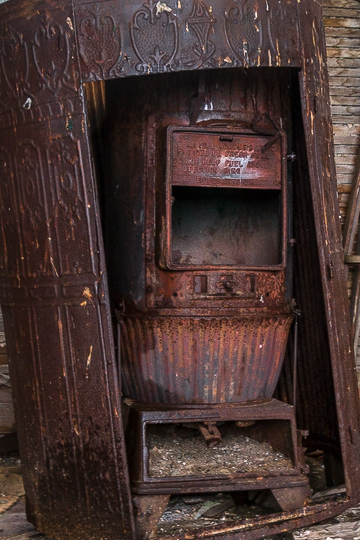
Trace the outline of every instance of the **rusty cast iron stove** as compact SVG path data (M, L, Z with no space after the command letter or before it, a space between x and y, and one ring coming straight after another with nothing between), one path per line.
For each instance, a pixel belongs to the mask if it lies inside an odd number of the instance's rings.
M286 488L287 500L282 509L300 508L309 494L307 477L301 474L294 409L272 398L282 369L289 330L294 316L291 291L285 284L290 283L291 263L287 259L289 214L287 140L285 132L278 127L282 119L253 114L251 122L247 122L243 111L239 110L227 121L229 109L203 114L203 118L194 118L190 90L185 81L181 87L188 98L189 111L155 112L145 132L144 170L136 190L132 188L132 170L127 168L120 174L115 166L107 180L110 189L119 190L123 202L114 218L119 224L119 236L113 232L120 251L129 240L128 231L135 226L137 235L145 241L144 257L132 266L126 258L116 267L118 292L114 293L121 305L121 357L123 393L127 397L126 406L132 409L129 421L130 460L134 493L142 494L183 492L226 489L233 490L256 488ZM203 479L185 476L152 478L149 472L148 430L153 423L197 424L207 444L223 443L216 424L225 420L234 422L269 420L265 436L262 422L259 428L261 440L284 439L283 451L294 460L288 474L274 472L265 474L262 480L253 480L262 471L252 470L249 474L215 475L210 472ZM127 143L119 134L115 136L130 157L135 154L139 139L127 125ZM225 78L222 91L241 90L241 82ZM143 219L137 220L126 208L143 208ZM145 276L145 283L134 283L135 292L131 286L133 274ZM200 90L197 97L199 113L205 108ZM141 117L140 104L136 101L132 113ZM167 84L167 95L171 97L171 83ZM150 106L142 99L142 109ZM257 427L250 431L256 439ZM288 487L293 487L293 495L289 496ZM199 84L205 84L206 78L202 76Z
M29 520L50 537L63 540L169 538L155 527L171 496L212 496L225 491L239 507L257 494L272 500L272 511L246 520L238 512L229 520L176 533L179 540L221 536L238 540L253 540L326 519L359 501L359 403L351 344L333 154L321 3L315 0L206 0L40 1L35 5L17 0L1 2L0 61L0 299L4 315ZM318 496L303 452L322 456L326 488ZM240 459L248 441L254 455Z

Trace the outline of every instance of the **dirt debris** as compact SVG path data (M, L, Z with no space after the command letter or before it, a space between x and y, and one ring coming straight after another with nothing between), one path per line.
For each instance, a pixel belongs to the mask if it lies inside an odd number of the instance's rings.
M207 447L203 438L198 433L190 437L180 437L173 431L169 431L159 435L152 433L148 437L149 458L149 477L198 476L209 474L218 475L253 472L262 474L271 471L282 472L293 468L292 461L279 452L274 452L268 443L260 442L238 434L228 434L223 437L223 444L211 448Z
M12 507L19 499L19 498L25 494L21 471L20 460L16 457L0 457L0 514L2 514Z
M157 524L157 536L174 535L182 533L186 531L195 530L216 525L222 522L228 522L240 519L244 519L268 514L269 512L255 505L246 505L236 506L234 499L230 494L222 493L212 494L206 494L195 497L196 503L190 504L183 502L189 497L172 497L167 508ZM215 516L206 515L212 511L215 512ZM221 506L220 512L215 511Z

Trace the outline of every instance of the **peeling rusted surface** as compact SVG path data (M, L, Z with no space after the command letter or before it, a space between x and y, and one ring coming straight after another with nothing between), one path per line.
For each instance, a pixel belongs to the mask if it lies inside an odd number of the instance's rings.
M321 4L310 0L256 3L231 0L164 2L129 0L125 2L84 2L65 3L8 1L1 5L0 58L0 147L1 169L0 299L3 306L28 504L28 518L49 536L60 539L135 538L135 534L110 315L110 298L122 322L124 393L143 401L167 402L173 421L180 402L225 402L272 396L280 370L277 396L288 402L293 394L291 369L293 336L290 332L285 369L281 369L292 312L292 296L300 309L297 414L299 428L310 431L307 445L323 448L329 462L342 457L348 496L345 502L330 503L196 532L196 538L253 539L308 524L340 512L359 499L359 408L352 351L336 193ZM239 241L229 264L215 262L230 235L224 230L219 237L208 218L205 244L191 253L184 247L187 234L173 226L185 208L200 217L199 206L189 206L185 188L196 188L212 190L233 174L242 181L232 189L266 191L277 190L278 218L256 223L257 245L241 261ZM121 78L102 89L104 113L101 138L103 163L104 227L111 294L108 294L96 188L94 184L82 82ZM180 173L174 162L187 147L180 144L180 135L188 135L197 155L205 133L208 150L213 147L215 133L221 158L232 157L225 169L200 155L188 156ZM216 490L222 483L197 481L185 489ZM292 482L261 484L247 477L248 487L288 488ZM222 153L231 136L238 146L229 157ZM254 149L257 163L248 179L246 169ZM248 217L256 213L253 200L247 199ZM261 186L253 184L257 169L263 172ZM298 164L287 166L287 156L298 155ZM202 376L195 379L186 372L197 367ZM226 371L236 348L238 360ZM172 483L167 493L186 488ZM298 482L307 483L304 467ZM263 159L261 151L270 151L271 159ZM274 242L271 231L281 230ZM200 221L189 230L194 236ZM299 445L294 434L293 452ZM144 481L143 490L153 488Z
M122 333L123 390L126 396L147 403L231 403L272 397L276 386L282 365L290 325L292 321L292 315L272 316L267 317L219 318L169 317L125 317L121 323Z

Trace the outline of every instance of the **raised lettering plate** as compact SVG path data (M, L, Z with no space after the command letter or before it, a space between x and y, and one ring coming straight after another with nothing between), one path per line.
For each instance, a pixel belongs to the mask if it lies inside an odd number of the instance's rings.
M205 130L201 128L182 128L171 126L168 130L168 180L173 185L215 187L228 187L270 189L281 189L282 179L281 169L282 141L282 136L264 152L262 148L271 140L272 136L239 133L231 129L213 130Z

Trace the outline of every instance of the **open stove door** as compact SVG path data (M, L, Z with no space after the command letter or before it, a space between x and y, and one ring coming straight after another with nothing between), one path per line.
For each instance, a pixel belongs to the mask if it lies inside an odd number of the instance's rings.
M360 496L360 434L358 394L351 342L337 203L321 3L313 0L279 2L231 1L213 0L212 9L201 0L163 2L130 0L122 2L76 0L74 17L71 3L7 1L0 5L1 33L0 117L1 195L1 297L8 345L18 431L27 497L28 518L44 533L57 539L133 538L134 532L111 323L100 224L81 83L132 75L218 67L281 66L299 68L302 113L310 178L310 199L314 212L318 264L320 270L330 357L329 372L334 382L334 412L341 444L348 498L340 505L327 506L314 515L290 517L289 529L323 519L357 502ZM281 525L251 530L246 538L255 538L285 530ZM310 378L316 379L316 358L312 359ZM235 526L226 536L241 537Z

